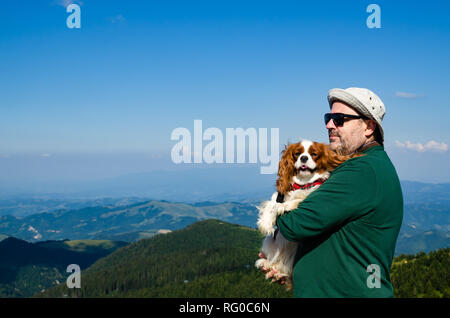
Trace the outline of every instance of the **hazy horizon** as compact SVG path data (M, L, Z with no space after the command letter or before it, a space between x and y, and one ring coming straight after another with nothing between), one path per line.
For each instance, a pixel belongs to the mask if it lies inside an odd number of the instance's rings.
M383 121L386 150L397 170L400 179L436 183L450 182L450 129L447 123L450 107L448 96L450 60L450 21L447 16L450 11L450 2L434 1L377 1L381 11L381 29L368 28L367 2L342 1L308 2L289 1L273 2L210 1L132 2L40 0L29 2L25 11L21 2L5 1L0 12L0 139L0 187L21 187L91 182L146 172L198 168L197 164L174 165L171 151L176 143L170 136L179 127L189 130L194 141L194 120L202 120L204 133L209 128L224 135L229 128L279 130L279 152L284 144L304 138L327 143L328 139L322 115L328 111L327 91L335 87L367 87L379 95L388 109ZM81 29L68 29L66 6L72 2L79 5L81 12ZM235 164L216 164L216 168L233 168ZM255 167L263 166L259 157ZM233 177L240 183L239 172ZM275 183L275 173L268 180ZM195 155L198 149L188 149Z

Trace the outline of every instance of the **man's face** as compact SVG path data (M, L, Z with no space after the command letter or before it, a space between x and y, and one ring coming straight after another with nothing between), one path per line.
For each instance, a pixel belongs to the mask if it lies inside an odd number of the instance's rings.
M344 154L349 154L353 152L366 142L366 138L365 133L367 125L363 119L354 119L346 118L344 122L343 126L337 127L331 119L327 124L326 127L328 129L330 149L340 151ZM332 104L331 113L340 113L354 115L360 115L354 109L343 103L337 101Z

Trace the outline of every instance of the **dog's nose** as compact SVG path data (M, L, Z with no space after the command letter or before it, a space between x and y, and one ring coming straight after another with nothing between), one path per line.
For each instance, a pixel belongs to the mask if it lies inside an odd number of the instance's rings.
M305 155L304 155L300 157L300 160L302 163L306 163L308 161L308 157Z

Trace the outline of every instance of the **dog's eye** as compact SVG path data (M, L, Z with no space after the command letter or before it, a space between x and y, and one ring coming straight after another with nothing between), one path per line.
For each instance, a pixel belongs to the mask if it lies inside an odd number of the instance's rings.
M299 152L295 153L295 157L296 155L297 157L301 155L301 154L302 153Z
M316 157L318 155L316 153L312 153L311 155L312 157Z

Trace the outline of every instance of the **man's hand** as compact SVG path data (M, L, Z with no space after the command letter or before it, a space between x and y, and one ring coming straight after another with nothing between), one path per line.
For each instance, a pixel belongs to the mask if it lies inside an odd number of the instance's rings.
M263 265L262 270L266 275L266 278L272 278L272 282L276 282L282 285L284 285L286 281L286 279L285 277L277 278L277 270L275 269L271 269L265 268ZM266 259L265 255L261 252L258 254L259 258Z

